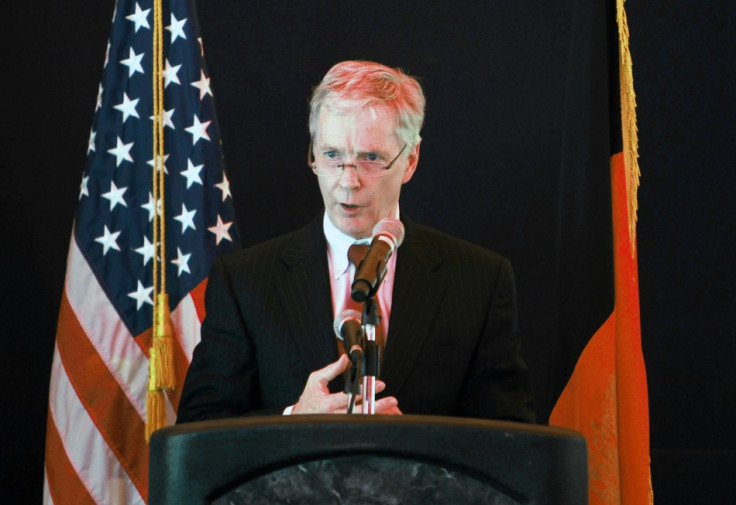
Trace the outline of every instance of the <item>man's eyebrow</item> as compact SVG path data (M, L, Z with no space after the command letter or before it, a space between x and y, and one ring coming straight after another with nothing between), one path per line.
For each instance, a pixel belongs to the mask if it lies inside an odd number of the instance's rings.
M339 149L330 144L320 144L322 145L317 145L317 149L320 151L340 151Z

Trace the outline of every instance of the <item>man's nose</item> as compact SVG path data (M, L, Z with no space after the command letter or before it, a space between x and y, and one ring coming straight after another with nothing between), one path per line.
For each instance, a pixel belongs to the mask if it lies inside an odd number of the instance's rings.
M343 169L340 178L340 186L348 190L354 190L360 187L360 179L357 172L357 164L347 164L347 163L343 165Z

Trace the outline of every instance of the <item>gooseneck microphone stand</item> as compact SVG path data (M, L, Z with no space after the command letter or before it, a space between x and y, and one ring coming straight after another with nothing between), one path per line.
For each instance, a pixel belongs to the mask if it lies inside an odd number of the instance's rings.
M375 329L379 322L376 303L372 297L367 297L364 302L362 318L362 324L364 328L365 340L363 365L362 368L362 414L375 414L375 383L380 374L381 351L376 339Z
M349 369L345 375L345 382L344 391L348 396L348 402L347 413L352 414L355 406L356 396L360 394L360 380L358 375L362 366L362 359L359 361L352 361Z

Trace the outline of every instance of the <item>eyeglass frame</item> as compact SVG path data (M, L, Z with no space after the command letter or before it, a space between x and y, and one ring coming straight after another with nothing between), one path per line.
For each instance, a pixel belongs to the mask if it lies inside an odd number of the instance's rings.
M317 176L326 177L339 175L343 174L346 167L352 167L356 174L358 174L357 167L358 167L357 163L347 164L343 163L335 167L343 170L339 174L325 175L321 175L316 172L316 161L313 156L313 144L310 140L308 152L307 164ZM360 174L369 177L381 177L387 173L387 172L399 158L406 148L408 144L404 144L395 158L382 168L382 171L374 175L369 175L362 172Z

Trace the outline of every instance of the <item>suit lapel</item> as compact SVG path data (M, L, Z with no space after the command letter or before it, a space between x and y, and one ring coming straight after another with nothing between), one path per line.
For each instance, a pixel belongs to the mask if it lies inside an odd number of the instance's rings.
M325 345L325 342L334 342L331 293L326 253L326 243L322 229L322 216L295 233L293 240L280 256L286 268L276 280L278 291L284 306L288 308L285 315L297 347L301 353L310 372L320 368L337 359L336 345Z
M381 377L393 394L400 390L416 360L419 353L426 340L440 306L446 287L445 281L439 270L442 259L433 246L425 241L421 232L410 219L402 214L402 220L406 231L405 240L397 253L397 261L387 344Z

